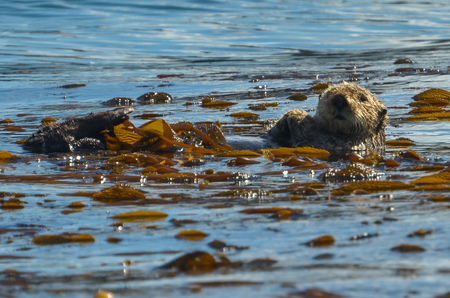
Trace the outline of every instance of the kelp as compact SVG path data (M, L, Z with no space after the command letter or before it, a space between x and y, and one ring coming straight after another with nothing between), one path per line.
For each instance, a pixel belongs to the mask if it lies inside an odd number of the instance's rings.
M290 100L297 101L305 101L307 98L307 96L301 93L295 93L291 95L287 98Z
M134 152L135 153L128 153L120 154L108 160L107 164L114 165L120 164L124 165L128 165L145 166L154 165L162 163L166 164L170 161L166 158L156 155L147 154Z
M450 196L440 195L436 196L433 196L428 199L430 201L437 203L445 203L450 202Z
M422 238L426 236L427 235L433 234L435 230L433 229L426 229L428 230L422 229L420 229L408 234L408 237L420 237Z
M328 168L321 176L321 181L351 181L358 180L375 179L383 174L383 173L375 171L374 168L366 166L360 163L354 163L349 165L342 169L332 168Z
M26 131L21 127L13 125L8 125L3 128L3 131L17 132L21 132Z
M434 192L450 192L450 186L446 186L442 184L417 184L420 185L413 189L415 191Z
M425 250L424 248L418 245L410 244L402 244L391 248L391 251L396 251L402 253L415 253L424 252Z
M392 140L386 140L385 144L387 145L385 146L400 147L405 147L414 146L415 144L411 140L404 138L398 138L400 139Z
M105 291L106 290L99 289L95 295L94 294L94 298L114 298L114 296L113 292Z
M416 187L412 184L396 181L359 181L361 182L356 182L346 185L342 186L336 190L331 193L337 195L343 193L349 193L354 191L360 189L364 190L368 192L377 192L389 190L389 191L394 190L402 190L411 189Z
M58 194L61 196L73 196L88 197L92 197L92 195L96 192L79 191L77 192L72 193L68 193Z
M410 106L415 107L409 114L416 114L405 119L408 121L413 121L436 120L445 120L450 119L450 112L443 109L442 107L448 106L450 103L450 92L445 90L441 89L432 88L413 96L414 102L410 102Z
M176 138L176 134L169 125L162 118L145 123L139 127L135 127L130 121L126 121L119 125L115 126L113 132L114 134L111 139L107 139L108 143L108 148L112 150L111 145L115 144L113 138L117 139L115 143L120 145L123 149L147 149L151 151L160 151L180 145L184 146L184 144L180 144Z
M257 111L262 111L267 109L267 107L278 107L278 102L272 102L270 103L252 104L250 104L248 105L249 109Z
M0 208L3 209L10 209L8 210L15 209L23 209L24 207L24 205L19 201L7 201L9 202L4 202L2 203Z
M159 152L160 151L175 151L183 149L187 153L202 155L214 155L220 152L233 151L234 149L226 144L226 141L220 129L220 123L201 123L194 125L188 122L183 122L170 125L163 119L157 119L145 123L136 128L134 124L127 120L120 124L115 126L112 131L108 131L104 135L108 149L117 151L126 149L129 150L143 150Z
M180 171L177 169L173 168L163 165L156 165L154 168L156 169L156 173L161 174L168 174L173 173L177 173ZM145 168L142 172L143 175L149 173L145 173ZM150 167L148 167L147 169L148 171Z
M386 167L396 167L400 166L400 163L392 159L389 159L385 160L385 163Z
M0 124L9 124L14 123L14 121L8 118L7 119L1 120L0 119Z
M367 245L384 246L386 231L396 218L401 221L413 213L403 212L412 209L435 212L438 219L448 208L450 183L445 175L432 176L428 171L442 171L448 166L445 147L427 153L437 157L426 160L411 153L398 155L398 151L407 149L388 148L385 160L374 155L363 156L354 154L335 156L325 163L294 148L259 151L234 151L228 147L221 133L220 124L212 123L164 122L170 118L150 121L138 119L129 121L103 132L115 153L108 150L93 153L87 152L51 155L29 154L19 157L19 163L2 165L1 182L12 191L35 184L34 189L26 189L27 195L32 196L38 191L48 193L27 199L28 203L8 202L9 193L1 203L3 215L13 230L3 228L0 232L6 245L11 241L16 254L26 254L34 236L55 233L62 221L80 223L75 231L93 233L99 247L117 251L111 257L112 262L124 266L120 279L131 281L164 279L177 277L183 285L186 276L176 276L179 272L191 274L206 273L221 267L221 263L231 264L220 257L227 255L239 258L245 262L237 274L262 273L286 270L283 261L275 268L271 268L279 251L272 255L264 255L266 240L281 238L287 232L304 240L287 239L288 254L305 250L307 265L293 265L296 269L331 270L355 270L355 261L340 262L344 246L360 254ZM225 265L225 269L205 278L219 280L197 284L201 286L226 286L240 283L232 280L235 273ZM400 184L395 181L372 181L366 184L351 184L342 186L344 181L356 179L377 179L379 171L385 171L388 179L404 182L426 178L433 180L433 184L412 183ZM80 272L80 276L74 276L75 281L85 280L100 276L92 281L107 284L118 280L116 269L108 273L106 266L100 275ZM429 236L429 228L401 230L398 239L408 234L410 240L422 242L434 241L438 234ZM243 128L229 117L230 111L215 112L217 118L226 119L224 131L233 133L234 128L248 130L250 135L260 128L252 124ZM151 255L151 264L168 262L164 267L172 272L140 270L140 261ZM78 246L76 237L52 235L46 239L47 243L69 243L70 247ZM415 146L411 140L387 140L386 146L397 147ZM63 187L58 186L59 192L71 192L75 199L53 194L51 183L64 183ZM38 223L25 215L42 209L37 218L47 214L55 216ZM388 251L399 241L381 250L387 260L399 258L398 254ZM264 241L255 241L241 236L256 229ZM356 219L354 223L346 222L346 226L354 228L335 232L340 228L332 223L350 220ZM128 182L134 187L122 185L123 191L107 189L117 182ZM292 90L284 90L281 96L270 94L273 89L268 89L268 99L285 98ZM84 220L94 214L100 214L97 227ZM171 110L166 106L147 117L160 117ZM251 254L235 252L243 247L227 243L252 246ZM324 291L298 288L295 293L324 293ZM299 223L279 222L300 219L304 229L292 232ZM201 108L193 105L180 113L186 116L190 108L194 111ZM270 108L274 105L257 104L254 109ZM14 203L26 209L4 209ZM121 293L131 295L147 291L132 290ZM36 179L48 184L43 188L35 185ZM227 167L259 163L259 165L236 168ZM244 180L252 175L261 175L257 180ZM349 192L355 194L347 197L333 197ZM179 295L179 289L170 289L170 294ZM39 247L42 252L59 249ZM376 238L375 230L379 230L383 237ZM34 115L23 122L36 121ZM77 214L62 216L71 212L82 210ZM200 248L209 252L190 252ZM160 240L157 246L145 245ZM281 297L290 291L282 288ZM248 104L236 98L240 106ZM416 149L425 152L422 143ZM81 260L85 254L81 251L81 256L72 256ZM182 287L181 292L191 291L190 288ZM429 112L433 109L424 109L416 112ZM43 281L38 273L36 283ZM164 210L161 215L151 210ZM225 238L220 240L212 241L216 236ZM44 279L52 283L52 275ZM187 242L195 239L202 241L196 243ZM404 120L397 117L395 124ZM178 254L170 258L165 254ZM156 227L154 220L161 219ZM291 286L288 281L281 285ZM434 223L437 232L442 232ZM431 249L425 254L434 254ZM378 195L370 193L384 191ZM75 154L82 158L75 160ZM182 256L169 263L176 256Z
M397 59L394 63L395 64L411 64L415 62L409 58L401 58Z
M234 173L230 172L216 172L218 173L207 174L203 176L203 178L206 184L208 184L211 182L223 182L227 181L233 177ZM206 185L202 184L198 186L200 187L204 187Z
M432 88L418 94L412 97L416 101L417 101L429 99L440 99L449 100L450 102L450 92L443 89L433 88Z
M71 204L66 207L68 208L77 209L81 209L85 207L85 206L86 205L81 202L72 202Z
M330 154L327 150L310 147L298 147L294 148L284 147L273 149L262 149L257 152L263 154L266 158L271 159L274 157L289 157L297 155L298 156L305 156L313 158L319 158L317 159L327 160Z
M124 201L132 201L143 200L147 199L144 193L138 190L122 184L117 184L117 185L107 188L99 192L93 194L92 196L94 200L104 203L112 203Z
M441 165L420 165L410 168L402 169L402 171L419 171L432 172L441 171L445 169L445 166Z
M50 116L46 117L41 120L41 124L45 126L45 125L49 125L56 122L56 119L52 117L48 117Z
M195 127L192 123L186 122L181 123L172 125L172 128L181 136L187 137L185 135L181 135L182 132L188 132L200 138L203 145L209 146L213 149L220 151L233 151L234 149L230 146L226 144L226 141L220 128L221 126L219 122L211 123L199 122ZM194 140L189 140L192 142Z
M123 241L123 239L115 237L108 237L106 241L109 243L114 244L121 243L119 242Z
M274 213L269 217L278 220L295 220L302 217L303 215L303 210L301 209L293 209L288 208L284 209Z
M69 89L83 87L87 86L86 84L82 83L75 83L71 84L66 84L61 86L55 87L58 88Z
M230 114L231 117L239 119L255 119L259 118L259 115L255 113L249 112L238 112Z
M413 184L421 185L422 184L449 184L450 182L450 170L446 168L446 170L440 172L436 174L421 177L411 182Z
M411 110L408 114L421 114L434 113L446 111L442 108L437 106L419 106L421 107L417 107Z
M162 269L174 269L183 272L191 272L195 271L200 272L208 272L212 271L218 267L219 265L211 254L201 251L197 251L185 254L171 261L160 267Z
M129 144L129 149L131 149L133 145L142 140L143 136L135 132L134 131L135 127L134 126L131 122L127 121L125 121L125 122L118 125L114 126L113 131L115 136L120 143L125 147Z
M80 184L85 176L80 174L70 173L71 174L48 175L0 175L0 181L8 181L8 183L41 183L56 184L60 184L67 183L66 179L80 179Z
M200 241L204 239L204 238L208 236L209 235L205 233L197 230L186 230L178 233L175 237L178 239L186 240L191 241Z
M307 158L303 158L291 157L290 159L289 157L286 161L282 162L282 165L285 166L295 167L302 166L311 166L315 163L314 162L312 159L305 157Z
M285 297L296 297L315 298L343 298L348 297L343 295L337 294L333 292L323 290L319 288L307 288L307 289L299 291L287 293L289 294Z
M374 163L374 161L368 157L363 157L359 154L355 153L347 153L346 155L353 164L355 163L359 163L369 165L373 165Z
M3 162L9 162L15 159L17 159L17 156L7 151L0 151L0 163Z
M407 118L406 120L411 121L420 121L427 120L431 121L440 120L450 120L450 111L445 111L441 112L427 113L415 115Z
M253 151L247 150L238 150L234 151L227 151L219 154L216 156L223 157L239 157L256 158L261 156L262 155L258 153Z
M330 246L334 244L335 243L335 239L333 236L329 235L324 235L307 242L306 245L312 247L321 247Z
M94 236L87 234L65 233L63 234L53 235L49 235L37 236L33 238L33 243L37 245L52 245L56 244L75 243L88 243L95 242Z
M195 220L188 219L180 220L173 218L173 219L169 221L175 225L173 226L180 227L181 227L188 224L198 224L199 222Z
M330 84L325 82L321 82L312 86L311 89L314 93L319 94L321 93L330 86Z
M416 153L416 152L412 150L409 150L398 153L400 154L398 155L403 158L416 160L421 161L423 161L423 158Z
M143 221L149 221L147 220L153 221L160 220L165 218L169 215L168 214L163 212L157 211L146 210L143 210L139 211L135 211L123 213L118 214L113 216L114 219L126 222Z
M243 250L251 248L248 246L242 246L230 245L223 241L217 239L213 241L208 243L208 246L216 250L225 252L227 250Z
M209 97L206 97L202 99L202 101L201 106L205 108L220 109L222 109L238 103L228 101L220 100L215 100L217 99L213 96Z
M410 103L408 104L412 107L434 106L443 107L444 107L448 106L450 103L450 101L448 100L437 98L427 98L427 99L416 101Z
M261 162L253 160L243 157L238 157L235 159L233 159L227 162L227 165L230 166L243 166L255 164L259 164Z

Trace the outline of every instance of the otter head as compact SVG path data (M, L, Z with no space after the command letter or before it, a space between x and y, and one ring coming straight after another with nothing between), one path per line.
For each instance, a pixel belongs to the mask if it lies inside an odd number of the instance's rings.
M334 134L347 135L354 137L360 136L364 138L377 135L384 130L387 123L387 111L382 102L378 99L368 90L358 85L354 84L343 83L343 84L330 86L320 95L318 105L317 112L315 118L320 126L324 129Z

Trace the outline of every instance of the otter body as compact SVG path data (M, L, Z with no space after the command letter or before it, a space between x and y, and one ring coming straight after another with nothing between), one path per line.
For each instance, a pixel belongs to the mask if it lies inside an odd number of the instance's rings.
M345 84L335 85L328 88L320 95L316 115L312 117L302 110L292 110L286 113L268 132L270 140L280 146L293 147L309 146L330 151L372 150L379 151L384 149L385 141L385 128L387 124L387 111L383 103L368 90L356 84Z
M23 145L25 149L34 152L50 153L53 152L70 152L79 149L105 149L104 145L100 140L102 136L101 132L116 125L121 123L129 118L129 114L135 109L132 107L124 107L109 111L96 113L92 113L86 116L78 118L72 118L60 123L53 123L49 125L39 127L38 131L34 133L27 139Z

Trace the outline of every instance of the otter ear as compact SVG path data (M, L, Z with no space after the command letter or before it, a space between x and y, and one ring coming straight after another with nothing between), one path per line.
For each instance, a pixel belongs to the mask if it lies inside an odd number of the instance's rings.
M387 123L388 116L387 115L387 109L382 109L378 114L378 124L376 128L376 133L377 133L381 130L382 130L386 127Z

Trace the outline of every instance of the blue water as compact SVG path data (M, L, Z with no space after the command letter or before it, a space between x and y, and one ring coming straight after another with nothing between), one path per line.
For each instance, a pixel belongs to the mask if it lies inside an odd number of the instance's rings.
M388 107L390 120L386 138L408 137L417 144L412 149L432 161L450 162L450 126L448 121L414 123L404 122L412 96L428 88L435 87L450 90L450 7L447 1L296 1L292 0L246 1L116 1L4 1L0 1L0 120L11 118L23 132L0 131L0 148L27 158L17 163L0 165L1 173L7 175L37 175L73 172L90 174L89 166L104 172L101 162L82 157L79 165L65 155L50 160L25 152L16 142L31 134L44 116L59 118L109 109L100 103L116 96L136 97L148 91L163 91L175 96L171 105L135 106L135 115L147 111L164 114L164 119L170 123L181 121L222 121L225 127L241 126L229 117L230 113L245 110L249 104L278 101L280 107L258 112L261 120L277 119L289 109L299 108L314 112L318 96L307 90L318 81L338 82L352 79L373 91ZM101 208L89 198L59 196L76 191L98 191L115 183L77 183L47 184L1 181L0 191L27 193L27 204L23 210L0 212L0 228L18 228L20 224L46 225L37 234L87 231L95 236L96 244L39 247L31 243L31 236L20 232L0 234L0 255L29 256L33 259L0 259L0 283L8 278L1 270L12 268L21 272L32 287L8 286L0 295L27 296L46 296L60 292L75 297L92 296L99 287L109 289L119 297L133 294L145 297L150 291L156 296L175 297L185 295L208 297L277 296L313 287L352 297L428 297L443 294L450 290L448 282L449 223L447 205L423 203L424 195L405 191L386 197L375 195L329 200L322 193L310 200L291 202L284 195L236 199L230 209L205 209L201 203L151 206L169 214L169 219L195 219L200 222L193 227L211 234L205 242L185 243L173 237L179 230L166 219L154 231L142 225L130 225L120 232L113 229L111 215L133 210L133 206ZM270 258L279 261L274 269L253 271L239 269L224 273L157 279L154 269L179 255L158 254L120 257L114 254L127 252L179 250L185 252L209 249L205 243L219 238L235 245L249 245L251 249L229 253L230 259L246 262L255 258ZM276 222L263 216L248 219L237 212L248 204L303 208L309 217L301 220ZM198 105L185 106L186 97L195 102L210 93L242 94L253 93L258 85L267 85L260 98L239 100L228 110L206 110ZM269 176L237 186L263 189L282 188L294 181L301 183L317 182L319 173L291 173L289 177ZM209 193L194 186L148 182L144 185L133 185L148 192L148 198L169 192L188 193L193 197L210 200ZM190 293L189 283L210 280L243 280L261 282L261 285L226 288L204 288L201 293ZM311 249L300 244L327 232L335 236L337 245L324 249ZM426 247L427 253L407 255L392 254L390 248L403 242L409 242ZM250 173L280 170L281 166L260 158L261 164L238 170ZM71 201L83 201L87 206L82 212L66 215L60 213ZM212 160L203 167L191 171L229 170L224 160ZM405 235L420 228L433 228L437 231L424 239L410 239ZM296 102L286 100L288 89L307 92L308 101ZM355 243L348 241L349 237L363 232L380 233L380 237ZM412 179L423 174L392 170L387 174ZM421 71L391 76L399 67L415 67ZM330 252L336 256L331 260L314 261L313 256ZM400 220L376 225L374 221L387 215ZM64 90L58 86L82 82L86 87ZM393 61L406 57L413 59L413 64L395 65ZM125 240L117 245L107 244L106 237L119 237ZM125 170L128 175L139 175L140 169L130 167ZM228 190L231 185L219 184L216 192ZM133 264L129 269L121 263L132 258ZM401 275L403 269L411 269L411 275ZM328 184L324 193L336 187ZM132 119L133 123L140 124L144 120ZM386 211L392 204L396 212Z
M276 71L300 68L304 65L318 69L337 59L351 62L364 61L368 63L380 62L398 56L413 56L420 61L444 62L449 47L450 19L449 8L446 1L373 1L369 3L364 1L174 1L150 4L146 1L129 1L125 4L119 1L2 1L0 8L2 17L0 21L1 35L0 60L2 81L13 81L49 83L70 80L120 82L144 80L161 72L203 73L209 70L222 71L242 71L242 67L253 70Z

